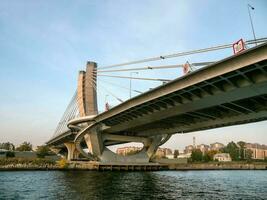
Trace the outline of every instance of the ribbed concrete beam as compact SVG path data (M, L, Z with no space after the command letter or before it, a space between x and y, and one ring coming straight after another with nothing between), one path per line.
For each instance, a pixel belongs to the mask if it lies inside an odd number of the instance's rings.
M164 120L162 119L194 111L214 106L223 104L229 102L252 97L262 94L267 94L267 82L261 82L263 83L258 83L248 87L241 88L227 92L223 92L219 94L193 101L189 103L176 106L163 110L159 112L152 113L152 114L137 118L128 122L122 123L118 125L113 126L105 131L109 133L121 131L133 128L154 122L155 121Z

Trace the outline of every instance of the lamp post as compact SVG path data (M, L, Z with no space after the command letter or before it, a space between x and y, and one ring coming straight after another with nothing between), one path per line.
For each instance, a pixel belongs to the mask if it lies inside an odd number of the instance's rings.
M252 19L250 11L251 8L252 10L256 9L249 4L247 4L248 12L250 20L251 25L254 38L256 47L257 45L256 38L254 28Z
M138 72L130 72L130 88L129 95L131 100L131 98L132 94L131 96L132 86L132 74L138 74Z

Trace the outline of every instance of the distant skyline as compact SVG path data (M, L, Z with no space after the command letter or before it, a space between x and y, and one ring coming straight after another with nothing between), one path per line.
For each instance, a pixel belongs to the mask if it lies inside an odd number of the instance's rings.
M0 92L0 127L0 142L11 142L17 145L27 140L35 145L44 144L52 135L77 86L77 77L79 70L85 69L86 61L96 61L100 67L107 65L178 52L232 43L242 38L246 40L253 38L247 7L248 3L255 7L251 12L257 38L267 37L266 23L267 19L267 0L256 0L252 1L240 0L232 1L228 0L222 1L207 0L199 1L188 0L172 1L156 0L134 1L126 0L110 1L93 1L80 0L67 2L62 0L55 1L27 0L1 0L0 5ZM187 145L192 143L192 139L195 135L197 144L204 143L209 144L217 141L225 144L232 140L236 142L242 140L247 142L267 144L267 121L185 134L175 134L163 147L183 149ZM129 98L129 91L120 89L106 83L105 80L129 87L129 80L110 79L102 77L97 80L99 84L98 95L99 110L104 111L105 98L107 94L103 87L125 100ZM214 61L232 55L232 48L223 51L213 52L208 54L188 56L181 58L171 59L164 62L151 62L144 65L177 64L191 62ZM173 79L182 75L181 69L138 73L137 77L166 78ZM132 85L133 89L145 91L160 84L133 80ZM112 106L120 103L110 95L106 98ZM120 74L129 76L129 72ZM135 66L145 66L141 64Z

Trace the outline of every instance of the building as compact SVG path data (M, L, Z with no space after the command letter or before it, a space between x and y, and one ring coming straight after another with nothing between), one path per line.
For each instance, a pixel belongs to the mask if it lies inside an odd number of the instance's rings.
M164 156L169 159L174 159L174 155L172 154Z
M231 157L229 153L218 153L214 155L213 160L216 160L220 162L228 162L232 161Z
M132 153L138 152L142 150L142 147L128 146L130 147L125 147L117 148L116 152L117 154L125 156L129 154L134 154ZM171 157L173 158L172 150L168 148L158 148L155 155L158 157Z
M183 154L179 154L177 158L191 158L191 153L181 153Z
M248 150L250 150L252 153L252 159L258 159L263 160L267 158L267 146L265 145L261 145L257 143L251 144L253 143L246 143L245 146L245 153L246 155Z
M6 155L8 151L4 149L0 149L0 158L6 158Z
M14 156L17 158L29 158L30 159L37 158L37 153L32 151L14 151Z
M223 148L225 147L225 145L221 143L217 142L210 144L210 150L219 151Z
M173 158L172 151L172 150L168 148L158 148L156 152L156 156L159 157L170 157L172 155Z
M10 152L14 153L14 157L19 158L37 158L37 156L36 152L30 151L10 151L2 149L0 149L0 158L4 158L7 157L7 153Z
M209 145L201 144L199 145L197 145L197 149L198 149L204 154L208 151L209 151L210 148Z
M194 146L192 145L188 145L187 147L186 145L184 152L185 154L192 153L192 152L194 148Z
M139 152L142 148L142 147L128 146L130 147L125 147L117 148L116 152L118 155L122 155L125 156L132 153L137 152Z
M199 144L201 145L197 145L196 148L194 148L194 146L193 145L189 145L185 147L184 154L189 154L189 153L191 154L194 149L195 149L199 149L204 155L207 151L211 150L210 149L209 145L203 144Z

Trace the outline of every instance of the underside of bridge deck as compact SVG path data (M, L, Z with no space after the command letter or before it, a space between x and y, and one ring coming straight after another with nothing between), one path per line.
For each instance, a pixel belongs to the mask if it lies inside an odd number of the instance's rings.
M266 112L267 110L267 59L256 64L250 65L238 70L215 77L164 96L157 99L132 108L115 116L103 121L109 128L105 132L118 134L137 135L147 136L155 134L166 133L183 133L214 128L258 121L265 120L267 116Z

